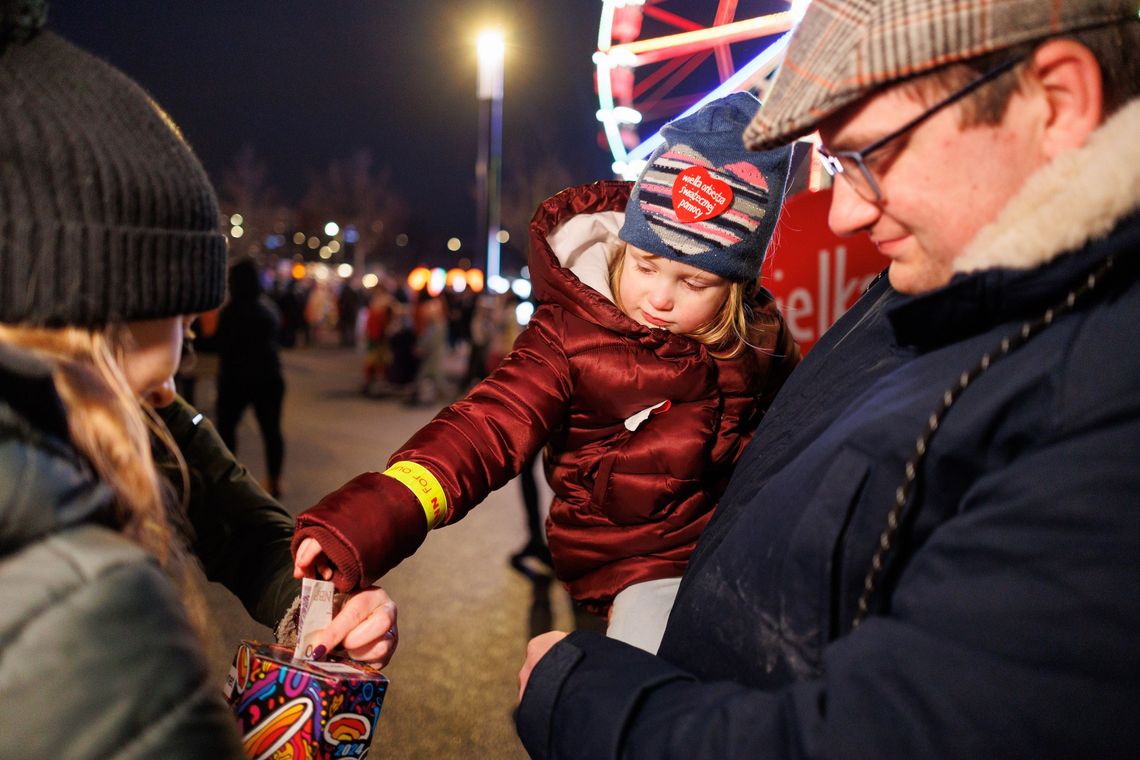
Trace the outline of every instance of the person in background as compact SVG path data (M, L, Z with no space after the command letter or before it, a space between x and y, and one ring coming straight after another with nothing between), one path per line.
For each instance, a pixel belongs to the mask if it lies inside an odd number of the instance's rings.
M370 396L387 387L388 373L392 363L392 352L389 340L389 331L392 321L395 300L384 284L375 287L372 291L367 309L364 330L366 349L363 370L364 377L361 389L362 395Z
M407 401L410 406L440 402L446 394L447 380L445 373L445 365L448 349L448 328L447 315L443 297L426 297L417 302L415 354L417 361L417 369L410 396Z
M1131 758L1140 744L1140 562L1140 353L1135 350L1140 299L1140 4L1135 0L816 0L792 33L783 65L744 139L755 150L767 150L818 129L824 165L836 173L829 222L838 234L868 233L890 265L887 272L817 344L789 379L745 452L684 577L657 658L595 635L550 633L532 640L520 676L519 734L532 757L649 758L679 757L974 758Z
M339 342L342 347L353 347L356 343L356 333L358 317L362 300L360 292L354 285L352 281L346 279L341 284L337 294L336 306L337 314L337 330L339 337Z
M295 544L298 576L330 562L338 588L355 588L378 577L414 551L434 527L451 524L516 475L545 446L547 477L555 494L546 529L555 572L575 600L608 617L608 634L655 651L681 575L697 538L709 520L739 454L799 354L770 295L756 284L782 202L790 150L756 154L744 150L740 134L759 106L754 96L737 92L665 127L663 143L636 184L608 181L566 190L541 204L533 220L530 270L540 305L505 360L464 398L444 410L390 458L386 472L360 475L298 517Z
M468 328L470 347L466 370L460 384L461 391L468 391L489 374L488 363L488 348L492 338L498 330L497 321L501 312L499 306L501 295L486 291L476 296Z
M205 173L174 124L146 92L120 72L43 28L47 6L34 0L0 0L0 733L4 756L68 758L244 758L234 719L206 662L202 644L209 625L178 524L184 517L152 451L152 438L176 464L183 456L154 408L170 406L185 326L192 316L218 306L224 295L226 243L218 228L218 205ZM376 589L353 596L322 642L329 648L355 635L361 656L386 662L394 646L394 609L384 593ZM285 605L267 600L264 619ZM196 487L189 478L178 480L183 493ZM279 536L271 541L278 556L285 550ZM269 590L266 600L288 595Z
M237 453L237 427L247 407L252 406L264 447L267 476L266 489L275 498L281 497L281 476L284 459L284 441L281 424L285 385L277 341L280 325L280 313L273 302L264 294L257 265L251 258L242 258L233 263L229 270L229 299L220 311L214 343L219 356L216 409L219 434L230 451Z

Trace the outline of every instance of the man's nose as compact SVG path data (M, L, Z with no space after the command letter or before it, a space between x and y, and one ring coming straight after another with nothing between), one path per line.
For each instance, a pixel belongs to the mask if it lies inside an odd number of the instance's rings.
M828 223L833 233L839 236L848 236L869 230L881 214L880 205L863 198L845 179L837 178L832 187L832 195L828 218Z

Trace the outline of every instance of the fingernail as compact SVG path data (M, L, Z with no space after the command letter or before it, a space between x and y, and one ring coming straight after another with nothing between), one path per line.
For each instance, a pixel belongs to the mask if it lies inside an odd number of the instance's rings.
M312 652L312 658L315 660L321 660L325 655L328 649L323 645L318 645Z

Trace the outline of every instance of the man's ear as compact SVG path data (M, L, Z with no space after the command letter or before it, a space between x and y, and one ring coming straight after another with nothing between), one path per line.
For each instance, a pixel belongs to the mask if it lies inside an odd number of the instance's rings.
M1045 110L1041 148L1051 159L1059 154L1082 146L1104 118L1103 85L1099 63L1091 51L1083 45L1071 39L1049 40L1036 49L1028 63L1028 75L1043 95Z

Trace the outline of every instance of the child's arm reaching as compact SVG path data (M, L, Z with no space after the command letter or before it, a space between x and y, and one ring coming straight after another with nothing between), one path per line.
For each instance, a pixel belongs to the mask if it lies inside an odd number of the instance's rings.
M293 546L296 576L312 573L333 580L339 591L365 587L417 550L431 528L456 522L491 492L509 482L546 443L552 429L563 421L572 388L568 362L562 350L560 311L540 307L502 364L466 397L444 409L392 456L384 473L364 472L297 517Z

